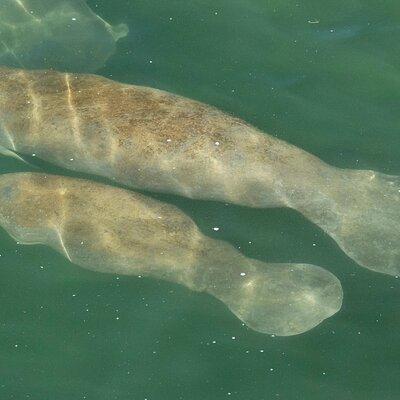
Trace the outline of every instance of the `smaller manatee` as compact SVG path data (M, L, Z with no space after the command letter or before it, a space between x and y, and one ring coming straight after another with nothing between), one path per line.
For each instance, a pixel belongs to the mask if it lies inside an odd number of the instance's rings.
M207 292L222 301L239 319L256 331L284 336L299 334L311 329L340 310L343 295L341 285L337 278L329 272L319 267L306 264L269 264L247 258L227 243L204 236L191 219L174 206L160 202L137 193L85 180L34 173L18 173L0 175L0 224L10 235L23 244L45 244L62 253L73 263L96 271L132 275L142 275L179 283L193 290Z

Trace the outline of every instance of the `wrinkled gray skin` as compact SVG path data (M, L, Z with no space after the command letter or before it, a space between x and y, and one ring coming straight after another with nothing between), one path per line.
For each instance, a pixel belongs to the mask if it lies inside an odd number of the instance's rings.
M123 24L113 27L97 15L89 8L84 0L0 0L0 64L14 67L35 68L51 68L65 71L84 72L93 72L104 66L108 58L114 53L116 46L116 41L128 34L128 27Z
M342 288L337 278L322 268L305 264L268 264L245 257L226 242L214 240L203 235L191 219L175 207L133 192L84 180L33 173L0 174L0 224L10 235L23 244L45 244L62 253L73 263L96 271L132 275L143 275L179 283L193 290L207 292L219 299L241 320L256 331L285 336L298 334L307 331L338 311L342 302Z
M341 248L359 264L373 270L394 275L400 274L400 186L398 177L385 175L377 172L339 169L326 164L314 156L262 132L243 121L204 104L156 89L118 83L99 76L68 74L46 71L29 71L0 68L0 144L10 150L36 156L65 168L100 175L134 188L177 194L191 198L216 200L252 207L289 207L299 211L333 237Z

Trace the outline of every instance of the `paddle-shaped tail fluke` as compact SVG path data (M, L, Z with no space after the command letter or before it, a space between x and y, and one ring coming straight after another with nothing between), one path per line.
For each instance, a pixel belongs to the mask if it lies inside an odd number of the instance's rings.
M345 253L359 264L371 270L396 276L400 274L400 178L372 171L350 170L337 170L337 174L321 192L320 198L314 196L315 200L312 205L305 206L300 209L302 213L332 236Z
M231 272L225 276L220 275L219 279L212 278L213 283L208 291L224 302L233 313L249 327L259 332L284 336L288 336L303 333L313 328L340 310L342 304L343 292L339 280L331 273L319 267L307 264L268 264L254 260L250 260L249 264L240 268L235 272Z

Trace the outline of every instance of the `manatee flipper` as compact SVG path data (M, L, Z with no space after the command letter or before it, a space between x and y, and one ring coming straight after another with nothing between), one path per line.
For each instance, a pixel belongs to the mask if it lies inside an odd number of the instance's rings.
M5 147L0 145L0 154L7 157L10 157L22 162L28 166L36 168L36 167L31 164L22 157L15 152Z
M129 34L129 27L124 23L120 23L120 24L113 26L111 26L112 30L112 34L113 38L117 41L125 37Z
M16 239L22 243L41 243L52 247L77 265L100 272L147 276L179 283L193 290L209 293L224 303L239 319L256 331L285 336L298 334L311 329L340 309L343 295L340 283L331 273L315 266L304 264L269 264L247 258L226 242L214 240L203 235L191 219L175 207L133 192L85 180L33 173L18 173L0 175L0 225Z
M116 41L117 41L127 36L129 32L129 28L128 27L125 23L121 23L113 26L99 16L96 17L103 22L106 28L114 39Z
M321 186L319 196L314 194L312 202L304 203L298 210L332 236L345 253L359 264L371 270L396 276L400 275L400 178L372 171L362 170L336 170L327 185Z

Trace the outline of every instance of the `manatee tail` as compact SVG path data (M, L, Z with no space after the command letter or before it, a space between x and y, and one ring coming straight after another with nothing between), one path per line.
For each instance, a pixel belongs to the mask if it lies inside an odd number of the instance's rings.
M268 264L260 261L247 259L248 261L238 269L234 268L228 272L226 268L212 274L211 285L205 290L219 299L241 320L249 327L257 332L286 336L301 334L313 328L340 310L342 303L343 293L340 281L331 273L319 267L307 264Z
M337 171L323 190L314 199L313 204L305 204L298 210L332 236L345 253L359 264L371 270L396 276L400 274L400 177L387 175L373 171L353 170L335 170Z

